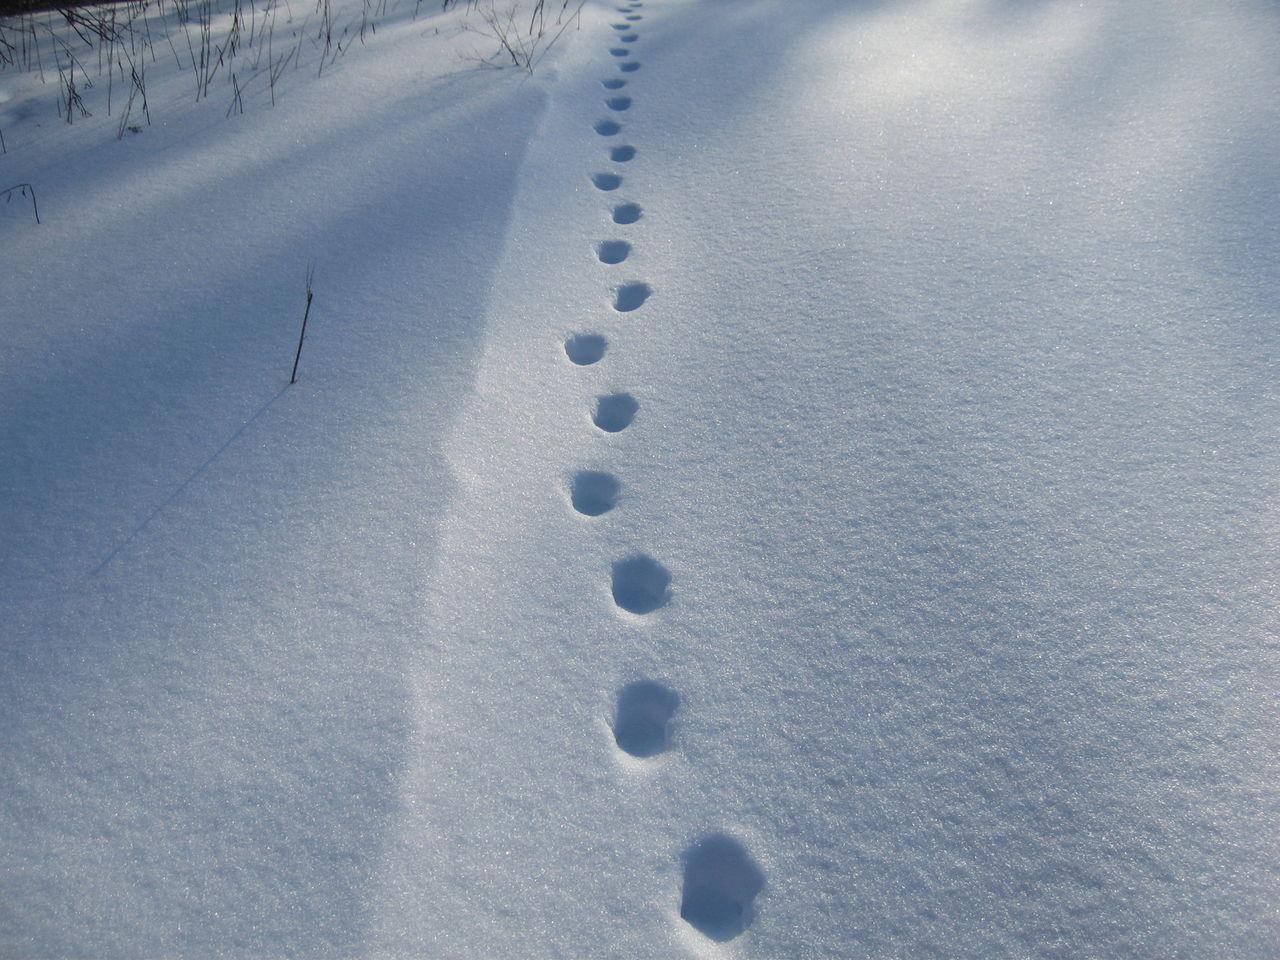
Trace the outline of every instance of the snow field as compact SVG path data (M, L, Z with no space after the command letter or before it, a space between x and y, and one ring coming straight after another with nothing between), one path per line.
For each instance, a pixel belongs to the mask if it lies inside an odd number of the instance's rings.
M13 204L0 221L0 244L11 279L0 291L0 636L0 767L0 955L20 957L329 954L361 950L369 923L368 888L395 820L396 779L409 711L402 662L421 627L419 561L434 549L437 520L453 484L441 448L477 373L488 288L526 141L542 108L544 92L513 74L477 72L458 63L450 38L408 21L268 106L225 120L223 102L166 114L153 102L154 127L116 143L104 110L71 127L48 122L29 139L6 125L5 174L38 183L43 225ZM297 385L287 390L309 263L316 266L316 293ZM159 99L162 60L147 87Z
M1269 528L1276 395L1265 383L1275 342L1268 329L1277 277L1262 237L1274 205L1243 202L1275 141L1271 17L1258 7L1209 22L1178 4L1151 13L983 3L775 5L650 3L634 46L608 40L598 62L573 46L526 161L474 405L449 454L461 479L429 604L443 646L419 670L421 715L403 803L415 811L388 866L382 942L409 953L467 954L455 925L494 939L513 929L536 955L940 956L1267 956L1274 951L1275 845L1264 823L1276 805L1268 703L1276 682L1267 596L1275 564L1249 530ZM614 565L642 555L661 569L644 591L615 590ZM612 476L601 514L573 509L578 474ZM616 433L592 432L602 399L630 397ZM702 903L742 905L750 925L703 924ZM638 283L647 294L637 311L618 312L618 291ZM635 147L633 160L602 166L616 145ZM624 748L661 740L666 748L644 759ZM508 724L519 742L497 742L486 732ZM425 901L449 922L413 917Z
M17 282L0 287L0 619L6 630L0 685L0 954L330 956L1269 958L1280 954L1275 509L1280 473L1275 162L1280 150L1280 23L1272 5L974 0L648 0L595 4L533 79L441 69L415 26L391 29L268 113L173 123L96 153L78 126L15 158L15 180L39 175L47 227L0 219L0 241ZM317 296L298 386L284 392L307 261L317 262Z

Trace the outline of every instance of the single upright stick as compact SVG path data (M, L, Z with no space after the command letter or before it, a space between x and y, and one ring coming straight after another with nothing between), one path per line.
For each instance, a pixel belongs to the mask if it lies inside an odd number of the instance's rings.
M298 344L290 380L290 386L295 383L308 317L313 296L312 283L314 272L314 267L309 265L306 276L306 305Z

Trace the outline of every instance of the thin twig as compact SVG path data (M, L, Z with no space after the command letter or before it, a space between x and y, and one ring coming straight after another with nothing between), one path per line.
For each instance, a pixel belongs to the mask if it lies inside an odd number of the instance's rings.
M309 265L306 274L306 303L302 325L290 381L290 386L295 383L310 309L313 297L312 282L314 274L314 265Z
M21 183L0 191L0 194L4 194L6 199L6 203L10 201L14 191L20 191L23 196L29 195L32 203L34 216L37 224L41 223L38 212L38 208L34 188L31 183Z

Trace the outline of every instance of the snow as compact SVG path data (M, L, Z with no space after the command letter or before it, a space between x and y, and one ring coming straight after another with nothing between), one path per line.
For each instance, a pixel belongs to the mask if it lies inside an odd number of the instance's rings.
M530 77L458 64L451 19L395 17L323 75L228 119L216 102L117 142L107 120L51 130L1 112L3 181L36 183L43 224L15 203L0 210L0 239L11 280L0 289L0 621L6 625L0 685L0 954L19 956L243 955L1270 958L1280 952L1277 555L1280 74L1280 17L1272 5L1107 2L648 0L625 13L595 1ZM297 384L286 389L309 262L317 291Z
M453 484L439 449L475 376L487 294L523 151L545 94L512 74L479 74L418 34L421 22L351 55L323 79L228 122L222 102L188 120L172 119L117 144L111 128L94 150L19 153L20 131L7 131L6 175L36 182L44 222L38 229L16 204L4 211L3 362L0 384L0 522L4 802L0 804L0 953L15 956L332 953L357 949L367 925L366 891L392 823L408 704L400 667L421 627L421 567ZM316 265L316 294L297 384L286 389L301 320L307 263Z

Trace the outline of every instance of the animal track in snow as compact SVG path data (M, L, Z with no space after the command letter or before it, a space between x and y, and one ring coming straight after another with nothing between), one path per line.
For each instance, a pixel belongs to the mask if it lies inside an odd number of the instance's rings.
M647 555L636 554L615 562L612 569L612 595L617 606L626 611L641 615L649 614L664 606L670 601L671 593L670 589L671 575L667 569Z
M593 517L601 515L613 509L616 505L621 485L612 474L595 471L580 471L573 478L570 491L571 502L575 510L584 515Z
M614 309L620 312L630 312L636 310L644 304L652 293L652 289L646 284L641 282L629 282L616 288L615 295Z
M622 181L621 176L611 173L596 173L591 176L592 183L600 190L605 192L616 190L620 185Z
M621 131L621 125L614 121L610 120L599 120L594 125L594 129L599 135L607 137L615 135Z
M610 98L605 101L607 107L616 112L622 112L628 110L632 104L632 98L625 96L618 96Z
M642 15L636 14L632 14L625 17L624 19L633 23L641 21L643 19ZM624 29L626 29L626 25L624 25Z
M576 334L566 340L564 346L565 352L571 362L577 365L590 365L599 361L605 353L607 342L603 336L595 334Z
M609 52L615 57L626 57L630 55L630 50L626 48L611 48Z
M633 72L640 69L640 62L636 61L632 61L620 64L620 70L624 72Z
M629 23L615 23L611 24L612 28L620 32L624 32L632 28Z
M615 162L627 162L634 158L636 151L635 147L628 145L623 145L611 148L610 153L610 159Z
M638 221L642 214L642 208L637 204L629 202L617 205L612 212L612 218L614 223L622 225L632 224Z
M603 263L611 265L619 264L625 260L631 251L631 245L624 241L616 240L603 241L597 245L597 252L599 260Z
M619 39L624 43L633 43L639 39L639 35L634 33L620 36Z
M608 89L613 90L620 89L625 86L626 80L618 78L613 78L600 81L602 86Z
M594 424L603 431L613 433L622 431L630 425L639 409L638 401L628 393L615 393L598 397L592 417Z
M626 753L639 758L650 758L664 751L669 741L671 720L679 705L678 695L668 687L653 681L630 682L618 694L613 727L616 745Z
M715 833L700 839L685 852L680 914L683 919L704 935L717 942L725 942L739 936L754 920L753 902L764 887L764 875L741 844L725 834Z

